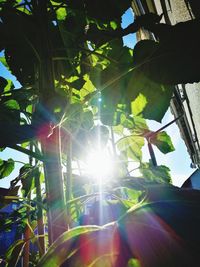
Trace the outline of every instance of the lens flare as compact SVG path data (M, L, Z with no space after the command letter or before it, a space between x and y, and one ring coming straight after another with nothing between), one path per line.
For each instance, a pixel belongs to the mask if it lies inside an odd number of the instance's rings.
M95 179L98 183L102 183L110 179L112 175L113 171L113 163L111 158L106 150L96 150L89 154L89 155L87 159L87 171L89 174L91 178Z

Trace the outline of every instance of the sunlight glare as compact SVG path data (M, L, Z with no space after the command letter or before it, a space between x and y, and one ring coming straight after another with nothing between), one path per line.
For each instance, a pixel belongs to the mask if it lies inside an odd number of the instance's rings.
M88 172L92 179L94 179L99 183L105 182L111 178L113 171L113 163L111 158L105 150L97 150L89 154L87 161L87 172Z

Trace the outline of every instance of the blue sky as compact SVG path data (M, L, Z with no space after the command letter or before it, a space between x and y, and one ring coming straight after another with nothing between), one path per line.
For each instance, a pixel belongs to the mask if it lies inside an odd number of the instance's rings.
M173 125L169 126L166 130L171 137L176 150L166 155L162 154L159 150L155 148L155 152L157 161L159 165L164 165L168 166L171 170L171 174L172 178L174 184L180 186L194 171L194 169L191 169L190 166L191 161L187 152L186 147L181 137L180 138L180 133L178 128L175 123ZM17 161L27 162L27 156L22 153L15 151L11 149L6 149L2 152L0 152L0 158L3 159L13 158ZM148 124L151 130L158 130L160 127L173 120L173 117L169 110L168 111L163 119L162 124L152 121L148 121ZM16 167L12 174L7 178L0 180L0 187L9 187L9 181L16 177L18 174L19 169L22 165L20 163L16 163ZM0 75L13 80L16 87L19 88L20 84L16 81L15 77L11 75L9 71L0 63ZM133 20L133 15L130 9L124 15L122 21L122 28L127 27ZM132 48L133 48L136 42L136 38L135 34L130 34L124 38L124 44ZM143 160L148 162L149 158L149 154L146 147L143 150ZM0 56L2 56L1 52Z

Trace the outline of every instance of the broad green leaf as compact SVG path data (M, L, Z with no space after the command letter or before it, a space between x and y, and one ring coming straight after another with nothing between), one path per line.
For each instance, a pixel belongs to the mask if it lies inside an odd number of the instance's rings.
M138 200L138 198L141 194L141 192L137 190L131 189L127 187L123 187L123 190L128 199L132 201L136 204L137 204Z
M152 181L164 183L171 183L171 179L170 170L169 168L163 165L157 166L153 166L151 162L149 163L142 163L140 169L139 169L144 178L148 179Z
M136 259L130 259L128 262L128 263L127 267L141 267L141 266L140 262Z
M24 7L17 7L17 11L18 10L28 15L32 14L31 13L30 10L29 10L23 6ZM20 3L22 1L16 1Z
M96 232L101 230L103 228L96 226L85 226L81 227L77 227L68 231L64 233L51 245L46 254L42 257L37 265L37 267L47 267L51 266L52 267L56 267L60 266L63 262L75 254L80 247L86 245L87 243L90 239L90 235L92 232ZM85 241L83 241L83 243L79 245L79 247L73 245L77 239L78 238L82 235L84 235L85 233Z
M58 8L56 11L57 19L60 20L65 20L65 19L67 15L67 13L66 8L62 7Z
M114 133L120 136L122 136L124 131L124 127L123 126L119 124L120 125L114 126L112 126Z
M113 30L116 30L118 26L116 22L112 21L111 20L110 25Z
M125 128L132 129L134 126L134 121L132 117L130 117L126 116L123 112L120 117L120 122L121 122L120 124Z
M12 99L10 100L9 100L3 103L3 105L6 109L11 110L19 110L20 107L19 106L18 102L16 100Z
M134 134L144 136L148 131L149 133L149 129L145 119L139 116L134 116L133 118L134 122L134 126L132 130L131 128L131 132Z
M14 169L14 167L15 163L14 163L13 159L9 158L11 159L6 160L8 161L4 160L1 160L0 158L0 179L4 178L5 177L9 176Z
M133 257L136 257L142 266L149 266L150 261L153 266L171 266L175 267L180 266L196 266L196 262L198 262L199 256L198 248L194 254L194 247L199 248L199 236L200 232L198 227L200 220L198 212L200 206L199 201L200 194L191 190L185 190L172 186L164 185L147 188L147 198L148 204L140 204L128 210L124 216L118 220L119 231L123 238L122 243L124 245L123 239L127 243L126 251L129 250L130 252L128 260ZM192 225L193 229L188 229L188 225ZM160 253L164 251L168 253ZM124 267L128 265L120 265Z
M135 63L140 71L144 73L148 78L160 84L173 85L191 83L199 81L199 75L197 69L198 69L196 59L198 60L198 48L191 45L191 40L181 46L184 35L188 32L189 35L197 27L198 27L195 21L191 23L188 21L183 24L183 30L179 32L179 26L175 27L172 34L170 27L167 29L166 27L166 32L163 37L159 38L159 43L152 40L143 40L138 42L134 48L134 55ZM168 37L165 38L167 33Z
M15 267L17 264L20 258L23 251L24 247L26 243L24 240L16 240L8 249L5 255L6 259L6 267Z
M127 98L128 98L132 101L136 100L140 93L143 97L143 110L141 110L140 114L146 119L150 119L155 120L159 122L161 121L168 108L169 107L171 98L174 90L174 86L165 86L157 83L151 80L141 71L136 68L132 70L132 71L129 75L128 85L126 95L127 93ZM144 105L145 101L146 103L144 107Z
M162 153L166 154L175 150L175 149L171 140L170 136L164 131L158 133L150 139L150 142L156 146Z
M25 142L21 144L21 147L26 148L30 145L30 142Z
M86 81L83 87L80 91L80 95L84 100L85 96L86 96L91 93L95 91L95 88L93 84L89 78L90 77L86 74L85 76L84 74L84 80Z
M17 102L19 107L21 110L25 110L31 103L32 105L32 101L36 96L38 91L33 88L26 89L22 88L21 89L13 90L10 92L13 100ZM17 106L16 107L17 109Z
M28 164L25 164L20 170L19 176L18 179L21 180L22 186L22 190L24 193L24 197L27 197L33 185L35 175L38 170L37 168L33 167Z
M144 145L144 138L139 136L128 136L121 139L117 142L117 147L120 151L121 152L125 153L127 156L135 161L141 161L142 157L142 150L141 150Z
M138 200L142 193L141 191L130 188L130 183L134 183L134 179L132 182L130 177L129 183L125 183L127 182L122 180L122 182L124 186L121 186L114 189L114 195L116 195L120 201L126 208L130 208L139 202L138 201Z
M135 100L131 102L131 104L132 114L136 116L141 114L141 113L144 109L147 103L147 101L146 97L142 94L140 93Z

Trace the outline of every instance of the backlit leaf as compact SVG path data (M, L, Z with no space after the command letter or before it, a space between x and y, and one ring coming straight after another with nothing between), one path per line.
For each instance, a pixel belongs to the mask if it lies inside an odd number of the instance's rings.
M64 20L65 19L67 14L66 9L67 8L63 8L61 7L56 10L57 19L60 20Z
M136 259L130 259L128 262L128 263L127 267L141 267L141 266L140 262Z
M174 86L165 86L157 83L151 80L142 72L136 68L129 75L129 81L127 89L127 97L132 101L136 100L137 98L137 102L141 99L140 94L143 96L142 104L140 100L140 113L145 119L150 119L155 120L159 122L161 121L169 106L172 95L174 90ZM139 110L139 109L137 110L136 108L136 114ZM142 111L141 107L143 107Z
M140 115L141 113L144 109L147 103L147 101L146 97L142 94L140 93L135 100L131 102L131 107L133 116L134 115Z
M156 146L162 153L166 154L175 150L175 149L171 140L170 136L164 131L158 133L150 139L150 142Z
M52 267L56 267L60 266L63 262L72 256L77 251L78 247L73 245L75 242L80 236L85 234L85 242L83 239L83 243L78 246L83 246L87 244L90 239L90 233L98 231L102 228L101 227L95 226L85 226L83 227L77 227L68 231L64 233L52 244L47 252L40 260L37 266L38 267L47 267L51 266Z
M144 138L139 136L127 136L118 141L117 146L118 149L122 152L126 154L127 156L135 161L141 161L142 157L142 150L141 150L144 144Z
M133 134L142 135L142 136L146 134L148 131L149 133L149 129L145 119L139 116L134 116L133 118L134 122L134 126L132 130L131 128L131 131Z
M163 165L157 166L152 166L154 165L150 162L151 163L142 163L140 169L139 169L144 178L148 179L152 181L155 181L165 183L171 183L171 179L170 170L169 168Z

